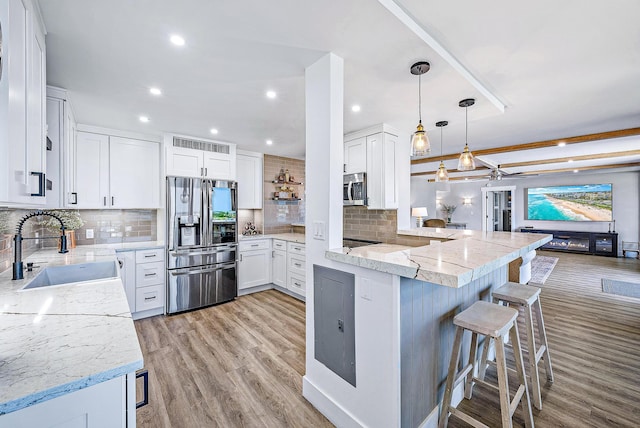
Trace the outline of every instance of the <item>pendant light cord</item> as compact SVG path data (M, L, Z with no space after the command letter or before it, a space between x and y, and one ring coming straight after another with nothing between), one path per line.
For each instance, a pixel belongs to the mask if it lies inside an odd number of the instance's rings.
M421 123L421 73L419 76L419 123Z
M443 148L443 126L440 127L441 131L441 139L440 143L441 147L441 162L443 162L442 157L443 151L442 146Z
M468 145L468 107L465 107L465 145Z

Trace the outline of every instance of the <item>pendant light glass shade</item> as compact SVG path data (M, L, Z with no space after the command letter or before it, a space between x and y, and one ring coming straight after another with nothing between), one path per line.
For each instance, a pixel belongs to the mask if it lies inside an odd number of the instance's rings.
M466 171L475 170L476 167L474 157L470 151L468 145L468 119L467 108L475 104L475 99L466 99L459 102L459 106L465 108L465 146L460 156L457 169L461 171Z
M444 165L443 160L441 160L438 170L435 175L435 182L449 182L449 175ZM440 144L441 148L440 153L442 158L443 151L442 146L443 148L443 127L448 126L448 121L441 121L436 123L436 126L440 128L441 132Z
M410 70L412 74L419 76L419 123L415 132L412 136L411 143L411 156L425 156L430 152L431 148L430 142L421 121L421 75L429 71L430 65L427 61L414 63Z

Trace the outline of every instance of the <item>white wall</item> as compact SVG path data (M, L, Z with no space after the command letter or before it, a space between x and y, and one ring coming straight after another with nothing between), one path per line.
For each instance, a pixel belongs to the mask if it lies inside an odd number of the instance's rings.
M425 205L429 212L429 217L444 217L442 211L436 209L436 197L442 198L443 203L454 204L458 206L452 217L452 222L466 222L470 229L482 230L482 219L481 188L490 184L494 186L516 186L517 204L514 219L515 227L531 226L540 229L608 232L609 222L536 221L525 220L526 208L526 188L542 186L584 184L612 183L613 195L613 216L616 221L615 229L619 234L619 241L640 241L640 172L634 172L603 173L586 174L582 173L558 176L534 177L523 179L505 179L499 182L470 182L464 183L450 182L450 192L440 192L436 190L438 183L427 183L426 177L411 177L411 206ZM464 197L472 197L472 205L464 206L462 202Z

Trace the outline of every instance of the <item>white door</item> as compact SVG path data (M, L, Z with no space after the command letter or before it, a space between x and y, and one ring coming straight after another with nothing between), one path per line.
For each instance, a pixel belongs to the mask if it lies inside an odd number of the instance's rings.
M287 287L287 260L286 251L275 250L273 251L272 266L272 283L278 286L285 288Z
M345 165L344 170L345 174L367 172L367 154L366 137L362 137L357 139L350 141L344 143L344 161Z
M255 250L255 251L240 252L240 259L238 263L238 289L243 289L253 287L270 283L271 251L269 250Z
M76 146L76 176L77 204L74 208L106 208L110 206L111 202L109 196L109 137L105 135L82 132L78 132Z
M109 150L110 205L115 208L159 208L160 202L159 147L157 143L111 136Z
M238 209L262 209L263 195L263 170L262 157L242 154L238 154L236 158L237 162L238 201Z
M204 175L203 162L203 151L179 147L168 146L166 156L166 175L171 176L196 177L200 177Z

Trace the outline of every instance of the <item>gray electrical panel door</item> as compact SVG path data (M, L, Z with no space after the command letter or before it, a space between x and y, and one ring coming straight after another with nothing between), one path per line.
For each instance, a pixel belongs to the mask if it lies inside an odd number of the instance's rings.
M355 275L321 266L314 265L314 325L315 347L315 359L322 363L328 368L355 387L356 381L355 346L354 307L354 295Z

